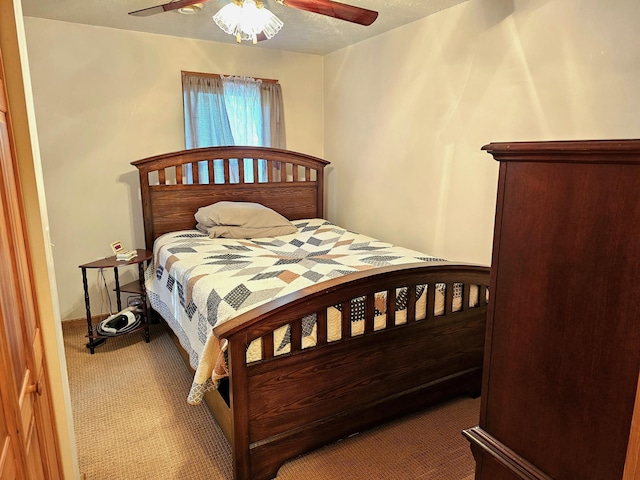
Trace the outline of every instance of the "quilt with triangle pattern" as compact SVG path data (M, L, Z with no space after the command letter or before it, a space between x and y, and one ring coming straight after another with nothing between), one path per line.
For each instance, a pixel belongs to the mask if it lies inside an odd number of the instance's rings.
M151 306L165 319L189 354L191 366L197 371L188 401L193 404L198 404L207 390L216 387L210 376L220 355L221 345L212 333L214 327L256 306L322 281L377 267L419 262L438 262L443 260L408 249L392 245L361 234L354 233L322 219L310 219L291 222L299 229L297 233L279 237L241 240L220 238L212 239L197 230L171 232L160 237L155 241L153 262L146 271L146 289Z

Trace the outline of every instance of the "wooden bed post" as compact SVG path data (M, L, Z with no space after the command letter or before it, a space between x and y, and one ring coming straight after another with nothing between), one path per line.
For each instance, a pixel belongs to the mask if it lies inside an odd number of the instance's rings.
M232 411L232 424L233 434L232 445L234 464L234 478L238 480L251 478L251 472L249 442L248 397L248 388L247 369L245 357L246 353L246 344L231 339L228 346L230 393L230 403Z
M143 214L143 218L148 218L152 211L152 205L150 204L149 185L149 177L148 168L141 166L139 169L139 177L140 181L141 195ZM154 238L153 223L145 221L144 223L145 243L145 247L147 250L152 251Z

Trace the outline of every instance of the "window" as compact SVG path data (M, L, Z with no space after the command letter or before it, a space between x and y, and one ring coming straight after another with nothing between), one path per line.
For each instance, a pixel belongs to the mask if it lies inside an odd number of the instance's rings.
M186 149L214 146L231 145L262 146L285 148L284 116L280 84L276 81L259 79L183 72L182 76L184 108L185 142ZM245 182L266 182L266 162L261 161L258 166L257 179L254 178L253 166L249 162L245 163ZM214 162L214 183L223 183L222 162ZM199 165L198 177L201 183L209 183L206 161ZM237 162L234 170L230 172L232 182L238 182ZM192 184L192 175L188 170L186 182Z

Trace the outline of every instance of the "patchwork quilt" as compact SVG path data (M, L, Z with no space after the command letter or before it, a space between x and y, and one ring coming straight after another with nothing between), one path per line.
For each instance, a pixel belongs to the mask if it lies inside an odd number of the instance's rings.
M372 268L418 262L436 262L442 260L349 231L322 219L293 221L299 232L289 235L270 238L240 240L219 238L213 239L196 230L172 232L159 237L155 242L153 261L146 272L146 287L151 306L160 313L174 331L189 354L191 366L197 371L187 402L194 404L200 403L205 392L216 387L217 380L225 375L224 352L225 342L212 334L212 328L254 307L316 283ZM314 319L308 318L304 334L309 337L313 331ZM286 328L277 340L283 347L287 340ZM397 301L404 302L401 291ZM357 313L351 320L358 323ZM357 301L352 311L358 312Z

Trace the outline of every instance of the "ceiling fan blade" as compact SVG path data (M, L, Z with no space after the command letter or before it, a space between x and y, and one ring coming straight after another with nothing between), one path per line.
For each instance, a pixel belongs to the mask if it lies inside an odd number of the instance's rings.
M298 9L332 17L350 22L367 26L373 23L378 16L378 12L350 5L344 4L330 0L283 0L283 4L292 8Z
M179 0L177 1L168 3L154 6L139 10L131 12L129 12L129 15L138 16L148 16L160 13L167 11L175 10L197 4L205 2L209 0Z

